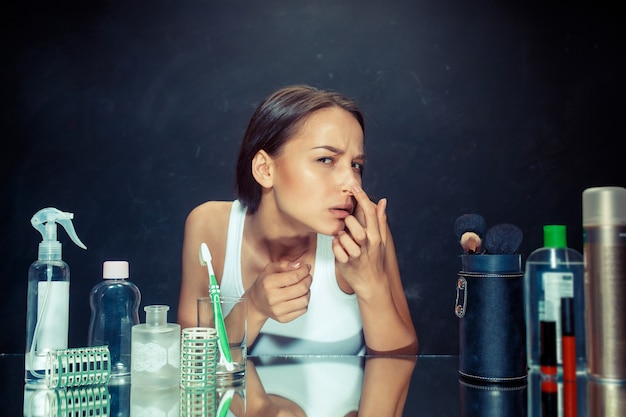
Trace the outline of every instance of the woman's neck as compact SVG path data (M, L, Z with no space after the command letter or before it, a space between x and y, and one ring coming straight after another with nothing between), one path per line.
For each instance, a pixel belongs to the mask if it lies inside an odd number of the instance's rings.
M285 260L292 262L302 261L307 262L307 254L314 253L317 239L317 234L310 231L297 231L282 222L275 216L270 215L267 211L260 209L256 213L246 216L246 223L244 229L249 233L244 233L244 239L248 240L249 244L262 256L267 257L270 262L274 262Z

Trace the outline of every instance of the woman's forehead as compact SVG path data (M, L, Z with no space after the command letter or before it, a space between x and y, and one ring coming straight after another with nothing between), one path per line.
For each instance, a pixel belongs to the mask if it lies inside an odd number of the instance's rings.
M363 131L357 119L349 112L343 109L336 107L332 107L319 110L311 114L301 121L300 125L288 142L297 141L299 145L304 146L315 144L318 146L328 146L339 147L343 149L356 147L362 150L363 146Z

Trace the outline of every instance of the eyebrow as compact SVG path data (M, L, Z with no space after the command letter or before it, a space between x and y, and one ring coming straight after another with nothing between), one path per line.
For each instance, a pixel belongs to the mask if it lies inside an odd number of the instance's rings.
M323 146L318 146L311 149L325 149L331 152L338 154L345 154L345 151L341 149L328 145L321 145ZM358 154L355 159L361 159L365 160L366 158L365 154Z

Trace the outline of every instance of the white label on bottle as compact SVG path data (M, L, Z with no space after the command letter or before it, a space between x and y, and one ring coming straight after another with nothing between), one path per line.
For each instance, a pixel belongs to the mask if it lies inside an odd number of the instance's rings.
M157 371L167 364L167 350L156 343L152 342L147 343L133 342L132 345L132 352L133 354L131 364L133 370L153 373Z
M180 368L180 344L178 343L174 343L168 350L168 363L175 368Z
M36 351L66 349L68 345L69 303L69 281L42 281L38 283L38 335L36 347Z
M26 370L39 371L45 369L46 365L47 352L68 348L69 304L69 281L38 281L37 322L34 336L34 346L27 346L26 365ZM35 350L31 352L31 347Z
M557 360L557 364L562 364L561 325L561 298L574 298L574 274L570 272L544 272L542 275L542 281L544 292L544 299L543 318L540 311L540 321L552 321L556 322Z

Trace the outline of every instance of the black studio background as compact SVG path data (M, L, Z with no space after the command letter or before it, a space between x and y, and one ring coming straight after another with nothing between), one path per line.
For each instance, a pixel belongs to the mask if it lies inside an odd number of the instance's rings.
M524 231L523 258L542 243L542 224L567 224L570 246L582 252L581 193L587 186L626 185L623 164L624 69L624 15L615 8L596 2L550 6L550 2L422 0L375 1L369 0L298 2L283 0L254 1L166 0L96 1L4 2L2 17L2 148L0 159L1 206L0 317L4 318L0 353L24 352L27 269L36 258L40 235L29 223L37 210L50 206L75 213L74 228L89 250L79 249L59 230L64 259L71 267L70 347L85 346L89 316L88 293L100 280L103 260L124 258L130 262L131 279L142 291L142 304L169 304L171 321L176 321L183 223L189 210L206 199L233 199L234 161L239 141L255 105L272 90L295 82L338 90L356 99L366 114L366 146L369 157L364 186L373 198L388 197L388 215L398 252L401 271L423 354L458 354L458 324L453 312L460 249L451 226L458 215L470 212L482 213L489 225L504 222L517 224Z

